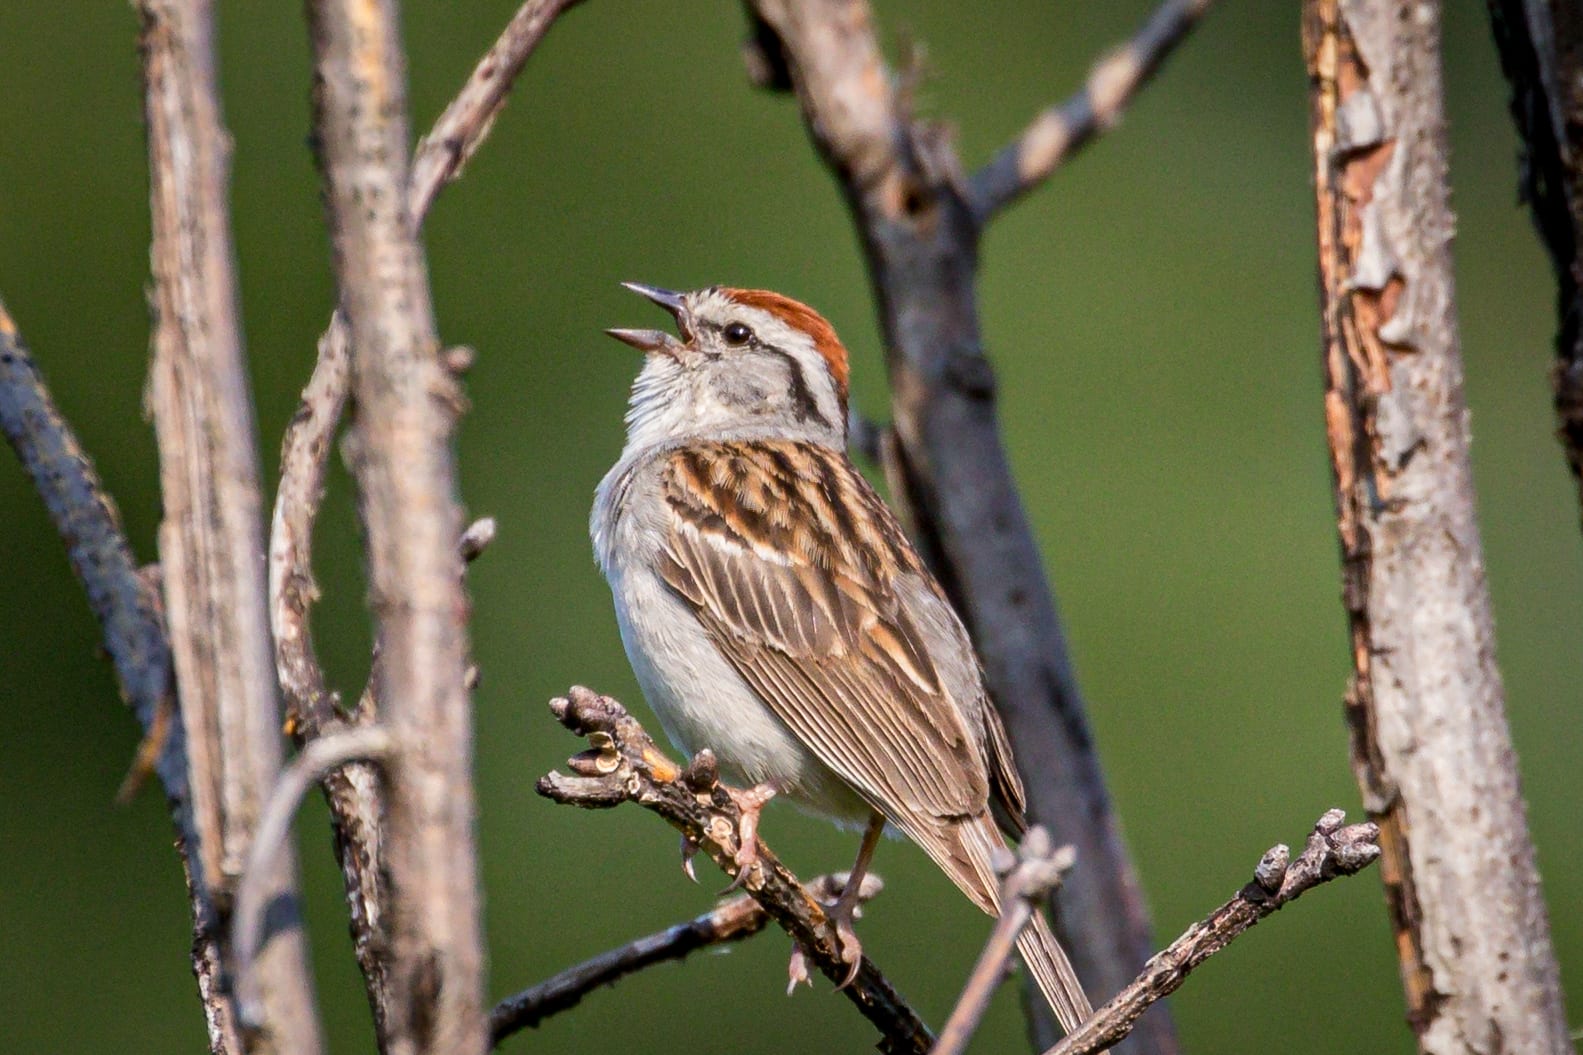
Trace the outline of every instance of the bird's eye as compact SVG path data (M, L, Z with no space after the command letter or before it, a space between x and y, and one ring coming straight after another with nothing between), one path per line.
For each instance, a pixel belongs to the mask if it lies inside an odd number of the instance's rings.
M745 324L738 322L733 322L723 329L722 334L727 344L734 346L740 346L748 343L753 338L753 331Z

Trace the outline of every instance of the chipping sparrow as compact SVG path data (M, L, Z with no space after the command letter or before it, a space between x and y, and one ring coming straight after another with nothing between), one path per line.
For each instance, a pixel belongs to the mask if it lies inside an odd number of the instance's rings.
M685 294L626 284L674 315L682 339L659 330L608 330L610 335L647 353L631 394L625 449L598 488L590 526L598 562L612 589L622 640L646 698L677 745L689 752L711 747L728 779L756 785L745 797L738 877L753 865L759 807L774 793L791 798L809 811L866 832L846 890L831 913L855 973L861 949L851 926L857 891L879 836L888 825L914 840L975 904L992 915L999 912L999 887L990 856L1005 843L990 814L990 798L1021 828L1024 796L1001 721L987 697L968 634L894 517L846 456L848 356L829 324L811 308L772 292L713 287ZM1042 916L1018 939L1022 957L1067 1031L1086 1018L1090 1007L1070 965Z

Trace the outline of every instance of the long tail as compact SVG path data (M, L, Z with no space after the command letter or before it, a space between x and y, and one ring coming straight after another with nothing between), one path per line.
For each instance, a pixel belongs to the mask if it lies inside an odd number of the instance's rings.
M999 915L999 882L990 863L992 851L1006 844L992 821L987 815L937 833L944 837L933 846L934 840L917 840L965 893L989 913ZM1023 931L1017 943L1022 959L1044 997L1058 1018L1064 1031L1069 1033L1092 1015L1092 1009L1070 962L1042 914L1036 912L1032 921Z

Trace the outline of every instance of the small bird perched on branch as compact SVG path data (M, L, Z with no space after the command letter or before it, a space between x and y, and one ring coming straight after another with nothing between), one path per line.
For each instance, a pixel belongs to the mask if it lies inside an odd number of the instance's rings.
M910 837L984 912L999 914L999 887L991 856L1006 843L991 814L992 800L1017 834L1023 825L1023 791L1001 720L988 699L968 634L894 516L846 456L848 355L826 319L801 303L768 291L712 287L684 294L628 283L675 318L681 338L659 330L611 329L608 334L644 352L647 359L631 391L625 450L598 487L590 524L597 559L612 588L622 639L642 689L672 739L684 750L713 749L728 780L753 786L737 798L743 814L737 859L740 879L753 864L759 811L776 794L845 826L866 829L850 881L831 913L854 975L862 953L852 925L859 889L879 837L888 825ZM1091 1011L1074 971L1042 915L1018 939L1021 956L1067 1032Z

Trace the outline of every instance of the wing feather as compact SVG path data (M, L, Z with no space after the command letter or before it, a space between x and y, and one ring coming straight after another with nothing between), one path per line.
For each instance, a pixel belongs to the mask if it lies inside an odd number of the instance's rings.
M667 583L689 602L730 663L796 736L881 812L917 839L923 828L983 813L992 787L1004 799L1004 736L984 699L954 700L921 627L900 601L897 577L915 576L939 593L893 516L841 453L805 443L757 441L701 444L674 451L664 475L667 503L673 515L660 570ZM961 662L973 663L965 634L960 634Z

